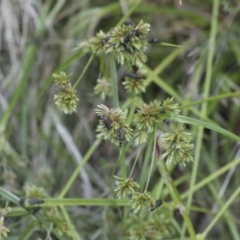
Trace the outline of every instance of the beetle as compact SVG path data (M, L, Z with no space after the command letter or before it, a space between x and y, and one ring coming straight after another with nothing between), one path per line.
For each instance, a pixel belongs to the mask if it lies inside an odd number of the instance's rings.
M118 131L118 137L119 143L119 147L123 147L122 146L124 139L125 133L125 129L123 128L119 128Z
M126 77L127 77L137 80L144 78L143 77L137 74L133 73L126 72L124 75Z
M150 38L148 41L148 43L152 44L156 43L160 43L161 41L157 38Z
M102 41L102 46L106 46L104 45L109 41L110 37L111 36L109 36L105 37Z
M126 45L130 40L130 39L135 33L134 29L133 31L129 31L124 37L123 41Z
M124 22L124 23L125 26L129 26L130 25L134 27L135 26L133 22L130 20L128 20Z
M32 198L34 199L29 199L28 202L30 205L40 204L44 203L44 200L36 198Z
M161 199L160 199L156 201L154 205L150 208L151 213L152 212L162 205L162 203L163 203Z
M101 116L101 117L105 126L107 129L111 129L112 127L110 120L104 115Z
M125 43L121 43L122 47L123 45L124 51L125 51L129 53L130 55L131 51L130 50Z

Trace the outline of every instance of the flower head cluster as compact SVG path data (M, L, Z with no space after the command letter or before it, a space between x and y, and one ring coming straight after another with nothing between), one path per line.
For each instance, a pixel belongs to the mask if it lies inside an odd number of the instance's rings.
M38 187L33 185L34 186L29 186L25 187L25 197L27 198L20 198L19 204L26 209L27 209L33 213L34 214L38 212L41 209L40 204L44 203L44 201L43 199L45 196L46 195L44 190L42 187ZM30 207L32 208L29 208Z
M60 89L60 93L55 95L54 96L55 103L61 111L65 113L66 114L70 114L74 112L76 112L77 104L77 103L79 100L76 96L76 92L73 88L70 82L70 74L69 76L64 72L59 73L61 74L53 74L53 76L55 80L56 85L58 85Z
M145 91L147 84L146 79L145 81L146 72L143 70L139 70L135 73L126 73L125 76L125 81L123 83L124 86L127 91L130 92L137 94L142 93L140 92L145 92Z
M148 212L144 212L140 215L132 215L128 218L128 222L127 227L128 225L127 234L129 235L129 239L131 240L140 239L145 239L158 240L171 238L176 234L174 226L172 222L172 217L173 219L172 213L167 208L167 211L163 209L160 209L162 210L157 213L159 214L149 214Z
M58 208L50 208L52 209L48 209L42 213L43 217L49 222L53 224L53 226L56 230L59 235L61 236L65 234L69 236L71 236L71 231L70 231L67 223L65 219L59 212L57 209Z
M151 196L149 192L145 192L141 193L140 192L136 192L135 189L140 187L138 183L136 182L131 178L123 178L115 176L113 177L117 180L116 182L116 186L114 190L114 192L118 198L123 198L127 197L131 198L133 212L136 213L140 210L147 208L152 212L162 205L162 201L161 200L157 200L157 201Z
M132 130L127 123L125 113L122 109L118 108L109 109L109 108L102 104L98 105L98 109L95 109L95 111L101 118L99 126L98 124L97 132L99 132L98 137L101 138L108 139L115 143L119 143L120 146L120 141L129 141L131 138L132 134Z
M151 196L149 192L145 192L141 193L139 192L135 192L132 199L132 208L134 213L136 213L140 210L142 210L146 208L150 208L149 209L155 204L156 200Z
M82 42L75 48L75 50L79 50L78 49L86 53L91 52L97 55L99 55L103 53L103 44L106 38L106 33L104 33L101 29L96 35L96 36Z
M71 73L70 75L68 75L64 72L60 72L59 74L54 74L52 75L55 81L55 84L62 88L63 88L67 85L69 84L70 80Z
M116 189L115 187L114 192L118 198L124 198L128 196L133 194L135 192L135 188L139 188L140 187L139 184L132 180L134 179L130 178L122 178L115 176L114 177L116 180L117 178L116 185Z
M104 98L112 96L112 86L109 79L103 78L99 79L97 79L97 84L94 88L94 93L100 95L101 99L106 99Z
M4 226L4 221L5 217L10 210L10 209L6 204L6 206L3 210L0 216L0 239L2 239L2 237L7 237L7 235L9 231L9 229L8 228Z
M146 141L147 139L148 133L149 133L153 132L155 128L160 126L162 122L162 119L160 115L161 103L161 102L156 100L147 104L143 104L143 106L139 107L137 112L135 115L134 122L135 120L137 130L136 133L136 144L140 144Z
M35 185L27 187L26 188L25 197L31 199L31 198L34 199L34 198L36 199L40 199L45 197L46 195L44 188L35 186Z
M180 112L179 108L179 104L178 103L174 103L174 98L168 98L165 100L163 100L163 102L161 106L162 111L167 114L174 114L178 115Z
M174 113L174 114L178 114L180 110L178 108L178 104L174 103L174 99L172 98L168 98L161 103L160 101L156 100L153 101L148 104L143 104L139 106L136 113L134 117L134 123L136 127L135 135L136 139L135 140L136 144L140 144L145 143L147 139L149 134L150 133L154 131L154 129L161 128L163 120L162 116L161 115L162 112L169 114Z
M57 232L60 236L64 234L71 236L71 232L68 227L68 225L65 219L59 212L57 208L52 208L50 209L44 209L40 210L42 211L41 213L44 218L44 219L53 224L53 226ZM34 185L32 186L27 186L25 189L25 197L29 199L28 202L29 205L33 205L43 203L42 198L46 197L46 192L45 194L44 188L35 186ZM37 211L38 211L40 207L38 206L35 208L33 208Z
M128 217L128 225L127 234L129 235L129 239L132 240L137 240L135 239L143 240L147 239L148 231L149 227L147 225L145 220L144 222L139 220L139 216L135 215L131 215L129 219ZM152 237L151 238L152 240Z
M161 105L160 101L154 100L155 101L148 103L150 104L143 104L143 106L139 108L135 116L135 120L138 129L145 129L149 132L152 132L156 126L160 125L159 124L162 120L160 116L160 113Z
M195 146L191 143L192 139L191 134L187 132L185 132L183 127L179 127L175 129L174 129L172 133L164 133L162 136L162 145L165 150L164 154L162 155L162 159L166 159L167 164L173 163L174 164L178 164L178 163L185 166L186 162L193 161L193 157L191 151L191 149Z
M96 54L108 53L113 52L119 63L123 64L125 59L128 59L132 65L141 66L142 62L146 62L147 58L144 52L146 49L147 40L146 38L150 29L150 24L145 23L141 20L138 25L135 26L131 21L126 21L122 26L118 26L111 31L107 34L101 31L93 38L80 44L77 49L81 49L88 52L90 51Z

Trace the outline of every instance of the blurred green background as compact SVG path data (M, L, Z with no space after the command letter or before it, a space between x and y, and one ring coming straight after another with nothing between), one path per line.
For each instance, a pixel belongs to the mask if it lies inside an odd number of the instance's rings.
M149 45L146 53L148 57L147 66L153 70L160 66L160 77L166 85L174 89L181 98L181 105L205 98L205 81L207 72L210 34L213 16L212 10L216 0L199 1L183 0L181 6L179 0L169 1L165 0L139 1L124 0L114 1L100 0L96 1L86 0L77 1L1 0L0 5L0 186L17 196L24 196L27 187L34 185L44 188L47 197L52 198L58 196L85 154L94 143L96 136L95 130L99 120L94 111L99 103L112 107L112 99L101 100L93 91L100 71L100 62L98 58L94 59L77 89L78 103L77 112L71 115L63 115L55 106L53 99L57 87L53 84L52 73L63 70L70 74L73 82L77 80L91 55L84 55L74 50L81 42L94 36L100 30L107 32L111 29L133 8L130 19L136 24L142 19L151 25L150 36L159 38L163 42L187 47L183 49L163 46ZM220 0L217 10L218 15L209 93L210 97L230 94L231 98L221 97L208 103L205 117L198 116L187 108L182 110L182 115L209 121L239 136L240 130L240 106L239 95L231 96L231 93L239 92L240 38L240 4L239 0ZM67 193L66 198L112 198L112 171L119 154L119 148L104 140L95 150ZM113 208L105 206L69 207L68 213L76 230L79 234L78 239L130 239L126 229L131 229L131 223L121 215L122 208ZM239 185L239 166L233 164L232 168L193 194L192 205L209 211L189 212L196 232L202 232L214 216ZM239 144L205 128L201 142L196 182L200 181L235 159L239 157ZM206 239L239 239L240 215L239 195L225 212L213 228ZM40 231L36 226L32 227L32 235L25 234L29 219L34 218L30 215L6 218L5 224L10 230L9 239L46 239L46 229ZM182 183L177 185L180 193L187 191L192 170L192 163L185 168L175 167L172 171L173 179ZM163 100L172 95L153 81L142 96L146 103L155 99ZM129 97L122 85L124 66L117 65L120 107ZM182 223L179 211L175 210L170 218L174 219L177 228L170 237L161 239L180 239ZM150 189L156 192L160 176L155 166L151 179ZM138 150L131 146L125 154L127 164L132 163ZM144 156L140 156L135 172L136 179L146 170L142 169ZM195 143L199 133L197 127L185 126L191 132ZM0 206L4 208L6 201L2 193L0 197ZM193 107L200 111L201 104ZM147 147L146 143L143 147L145 153ZM171 202L171 197L166 197L167 201Z

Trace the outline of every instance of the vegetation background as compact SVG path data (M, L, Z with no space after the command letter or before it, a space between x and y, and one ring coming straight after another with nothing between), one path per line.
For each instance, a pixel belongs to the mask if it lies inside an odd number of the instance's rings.
M240 4L239 0L207 0L203 1L185 0L168 1L164 0L142 0L137 1L125 0L114 1L104 0L59 1L27 0L0 0L0 177L0 238L9 239L158 239L240 239L240 211L239 166L240 100L239 80L240 49L239 42ZM159 45L149 45L147 51L150 83L142 97L146 102L174 97L181 107L183 116L190 117L192 121L184 122L187 130L192 133L194 146L193 155L194 161L183 167L178 165L170 168L173 184L181 198L179 203L171 197L171 192L154 163L148 190L156 197L164 200L164 205L152 213L147 210L135 216L131 210L131 206L127 200L117 200L112 191L114 187L113 171L119 156L119 148L108 141L96 141L96 128L99 123L99 117L93 112L100 103L113 108L112 99L101 100L93 91L100 71L99 61L96 57L87 70L76 90L79 100L76 113L69 115L62 114L54 103L53 97L56 92L56 87L53 83L52 73L63 71L71 75L71 81L76 81L86 65L90 55L74 50L82 41L91 38L100 30L107 32L114 27L124 16L129 16L136 25L141 19L151 25L150 36L157 37L163 42L183 46L182 48ZM149 172L149 163L144 163L152 151L148 142L141 146L142 150L134 172L134 179L140 183L144 183ZM41 193L45 199L42 209L36 213L19 204L20 198L28 196L29 192ZM121 108L129 98L121 83L125 69L117 64L118 90ZM129 146L124 153L127 171L129 171L140 147ZM188 213L191 224L180 216L184 211ZM193 236L186 230L190 225L194 228ZM10 231L4 236L4 226ZM5 207L7 202L11 209Z

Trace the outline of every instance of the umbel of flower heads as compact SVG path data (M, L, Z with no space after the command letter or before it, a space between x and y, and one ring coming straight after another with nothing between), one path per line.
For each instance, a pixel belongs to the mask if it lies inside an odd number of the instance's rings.
M119 133L120 129L124 129L124 140L128 142L131 138L132 134L132 130L128 124L127 124L125 112L122 109L118 108L114 108L110 109L106 106L102 104L98 105L98 109L95 109L96 114L101 117L100 123L97 128L98 135L96 136L99 138L107 139L113 141L111 142L118 143L119 141Z
M86 52L90 52L94 53L98 55L109 53L113 53L119 64L124 64L124 60L126 59L130 61L131 65L135 65L141 67L143 62L147 62L147 58L144 52L148 43L147 38L150 28L150 24L144 23L142 19L136 26L130 21L126 21L123 25L116 27L107 34L102 31L102 30L94 37L81 43L76 49L80 49Z
M139 69L135 72L137 73L125 73L125 80L123 83L124 86L128 93L129 92L134 93L134 94L138 94L142 92L145 92L147 84L147 81L145 80L146 74L146 70L140 69Z
M163 119L161 113L168 114L179 114L180 110L178 108L178 104L174 103L174 99L172 98L168 98L162 102L158 100L153 101L148 104L144 103L139 106L137 112L134 116L134 122L136 126L136 129L135 134L136 138L135 140L136 144L141 144L147 141L149 134L155 130L160 129L162 129L161 128L163 124Z
M54 96L55 103L60 110L66 114L70 114L74 112L76 112L77 107L77 103L79 100L76 96L76 91L72 86L70 82L70 75L68 75L64 72L60 72L60 74L54 74L52 75L55 80L55 84L59 87L59 93L55 95Z
M191 142L192 140L191 133L186 132L183 127L178 127L171 132L173 133L164 133L161 140L162 141L162 145L165 150L165 151L162 156L163 161L165 159L167 164L173 163L174 164L180 164L185 166L186 162L193 161L193 157L191 151L191 150L194 146Z
M104 78L101 78L97 79L97 84L94 88L94 92L97 96L97 94L101 96L99 97L104 100L107 97L111 97L113 95L111 82L110 79L107 79L103 77Z
M145 191L144 193L134 191L136 190L134 189L140 188L139 184L133 180L134 179L130 177L126 178L123 178L116 176L113 177L116 179L116 186L114 190L114 192L119 199L129 197L133 199L131 200L133 212L136 213L140 210L147 208L151 211L155 210L156 208L160 206L160 205L157 206L155 205L157 201L152 197L150 193Z
M138 108L136 113L134 114L132 123L134 127L134 132L131 128L126 122L126 117L125 113L122 109L118 108L114 109L110 109L104 105L98 105L98 107L95 111L101 118L100 123L97 128L98 137L110 140L116 144L119 140L119 129L124 129L124 140L129 141L132 136L135 140L135 144L139 145L146 142L149 136L149 134L158 129L164 129L164 124L162 114L169 115L173 114L177 115L180 111L178 107L178 104L174 102L173 98L168 98L164 101L154 100L148 104L144 103L140 104ZM168 129L173 132L163 133L162 136L162 145L166 152L162 155L162 159L166 159L168 164L172 163L185 165L185 163L193 160L191 150L193 148L193 144L191 142L191 134L184 131L183 127L174 128L172 129L170 125Z
M133 194L135 193L135 189L138 188L140 188L139 184L132 179L134 178L123 178L116 176L113 177L116 179L116 188L114 189L114 193L115 193L117 197L121 199L122 198L128 197Z
M139 69L134 73L126 72L124 75L125 79L126 80L122 83L127 92L137 94L144 92L145 92L147 84L146 77L146 70L140 69ZM101 99L105 99L106 97L110 97L113 95L112 88L112 83L109 79L102 77L104 78L101 78L97 79L97 83L95 87L94 88L94 92L95 94L100 96Z
M131 215L126 219L127 223L127 225L126 223L127 228L126 230L129 235L129 240L144 239L154 240L169 239L173 239L174 236L176 236L176 231L175 226L172 220L173 218L173 212L168 208L164 208L166 209L162 209L156 214L151 214L150 215L148 211L145 211L138 215Z
M163 124L162 113L170 115L173 114L178 115L180 111L177 103L174 103L173 98L168 98L162 102L156 100L148 104L144 104L140 107L135 115L134 120L136 127L135 135L136 137L135 141L137 145L146 142L150 133L157 129L164 129ZM185 131L184 132L184 127L172 127L170 126L168 127L171 132L164 132L161 138L162 146L165 151L161 157L168 164L172 163L177 164L185 165L186 162L193 161L193 159L191 151L194 146L191 142L192 140L191 134Z

